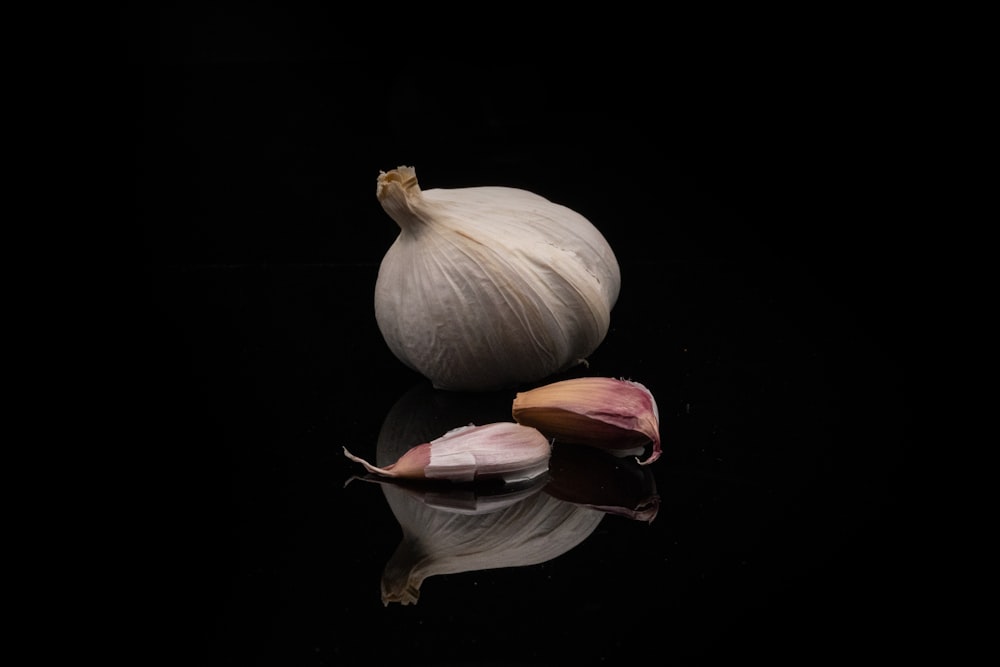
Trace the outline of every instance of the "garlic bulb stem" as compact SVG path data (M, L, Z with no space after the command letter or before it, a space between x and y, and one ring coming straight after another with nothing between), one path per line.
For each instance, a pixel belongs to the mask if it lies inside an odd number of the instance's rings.
M404 230L414 230L421 220L419 209L422 202L422 194L413 168L407 167L401 167L395 170L381 174L377 182L376 195L387 214Z

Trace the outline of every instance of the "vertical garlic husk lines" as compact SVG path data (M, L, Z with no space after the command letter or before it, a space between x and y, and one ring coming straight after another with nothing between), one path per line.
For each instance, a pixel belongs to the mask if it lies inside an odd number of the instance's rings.
M533 193L515 188L489 187L420 190L413 168L401 167L378 176L377 196L386 212L399 224L400 234L382 259L375 289L375 317L388 347L403 363L430 379L436 388L474 391L507 388L563 371L589 356L602 342L610 326L610 314L620 290L620 270L613 251L599 231L582 215Z

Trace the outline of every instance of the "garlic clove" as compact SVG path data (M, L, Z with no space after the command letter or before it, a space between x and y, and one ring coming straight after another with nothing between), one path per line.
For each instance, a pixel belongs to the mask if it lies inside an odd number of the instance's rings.
M483 425L471 424L453 429L436 439L410 448L395 463L382 467L375 466L344 448L345 457L362 464L368 472L382 476L410 479L446 480L456 482L470 482L479 478L500 478L508 482L528 481L547 471L551 448L550 441L535 428L511 422L497 422Z
M557 442L563 442L590 445L623 455L636 451L649 443L653 446L650 456L640 463L646 466L658 459L661 453L658 408L652 393L641 383L628 380L602 377L587 377L559 381L516 394L512 407L512 415L518 423L534 427Z

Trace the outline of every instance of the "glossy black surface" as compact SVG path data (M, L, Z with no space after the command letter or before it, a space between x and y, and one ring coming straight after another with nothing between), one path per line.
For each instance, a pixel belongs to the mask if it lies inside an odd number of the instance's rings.
M346 52L322 35L344 29L328 11L262 9L132 15L126 23L136 40L136 190L151 299L149 356L140 362L150 388L147 419L157 482L147 601L156 610L155 645L201 664L611 664L648 659L686 664L749 658L801 664L899 656L909 613L909 562L898 490L908 431L897 266L889 231L868 205L879 148L869 143L850 88L823 87L798 77L753 78L724 68L689 91L670 93L671 69L465 59L371 59ZM380 581L403 536L390 500L440 517L404 490L348 480L361 472L341 448L375 459L384 427L443 432L475 415L504 415L514 390L479 396L428 395L425 381L392 357L375 324L372 299L379 261L398 231L374 199L377 173L412 163L424 188L498 184L524 187L586 214L616 248L623 286L606 340L576 374L632 378L647 384L659 403L664 454L644 481L612 467L628 505L652 483L660 501L654 521L570 511L580 522L543 563L429 575L415 605L382 604ZM454 533L484 545L475 504L504 500L445 497L465 509ZM535 489L522 504L556 497ZM499 547L517 540L517 519Z

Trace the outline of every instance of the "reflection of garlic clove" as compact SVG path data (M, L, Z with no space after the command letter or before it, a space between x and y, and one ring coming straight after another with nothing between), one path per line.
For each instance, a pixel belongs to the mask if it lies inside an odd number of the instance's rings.
M480 478L500 477L507 481L516 481L534 478L547 470L551 447L549 441L536 429L511 422L498 422L479 426L471 424L453 429L436 439L411 448L396 461L386 467L377 467L344 449L346 457L363 465L368 472L389 477L416 479L422 478L465 482Z
M522 501L542 490L549 481L549 476L544 474L525 481L492 483L486 480L465 484L453 484L449 482L435 482L427 480L416 481L380 476L371 476L360 478L365 481L385 485L390 485L414 499L428 506L442 511L468 515L480 515L494 512Z
M480 187L420 190L413 167L400 167L378 176L377 199L400 227L400 233L383 258L376 281L374 305L377 323L390 350L404 363L431 380L437 388L471 391L505 388L538 380L578 364L595 350L607 334L620 287L620 267L606 239L589 220L574 211L528 191L506 187Z
M549 561L571 550L591 535L605 515L602 511L562 501L545 493L535 493L517 503L489 513L469 515L433 507L394 484L383 484L383 492L402 530L402 540L386 564L381 581L383 603L399 602L405 605L417 603L423 581L432 576L501 568L528 566Z
M658 513L660 500L652 470L630 457L618 457L593 447L561 446L557 443L554 447L550 463L549 480L545 487L545 492L558 498L613 514L651 523Z
M517 393L512 405L512 415L518 423L533 426L558 442L586 444L621 454L631 453L651 442L653 446L651 455L642 464L652 463L659 458L661 451L658 408L655 400L648 388L638 382L604 377L584 377L555 382L523 392Z

